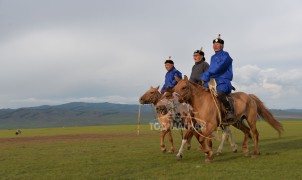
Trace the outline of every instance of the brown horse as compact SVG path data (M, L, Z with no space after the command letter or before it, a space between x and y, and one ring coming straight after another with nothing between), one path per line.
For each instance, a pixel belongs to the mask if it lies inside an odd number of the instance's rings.
M151 86L149 90L143 95L141 96L139 100L140 104L153 104L154 106L157 110L158 121L162 128L161 139L161 144L160 142L162 152L166 152L166 149L164 141L165 135L168 134L169 136L169 140L171 144L170 150L169 152L173 153L175 149L174 146L172 134L171 130L173 126L174 113L173 113L170 111L163 111L159 108L162 104L163 99L160 98L162 98L162 94L158 91L159 87L159 86L155 88ZM192 136L188 137L188 150L190 147L190 143Z
M194 130L193 129L193 125L196 129L200 128L198 124L196 124L196 120L194 119L194 115L192 107L190 105L183 103L179 103L179 100L177 96L171 93L172 91L171 92L167 92L163 94L156 106L158 111L167 112L171 110L180 113L182 121L182 122L187 128L186 134L183 137L182 141L181 146L176 156L179 160L183 158L184 145L187 144L187 149L189 150L191 145L191 141L193 134L197 139L198 142L199 140L199 134ZM225 126L221 128L222 130L222 138L218 149L217 150L217 155L221 155L222 153L223 145L226 139L228 139L234 153L238 152L237 151L237 144L235 143L230 129L229 126ZM212 147L212 143L211 139L208 139L208 144L211 148ZM171 105L175 104L176 106L175 108ZM175 101L172 104L171 101Z
M194 117L199 124L205 124L205 128L202 132L202 136L199 137L199 140L202 144L202 148L204 152L208 155L206 161L210 161L213 160L213 153L211 148L205 142L206 139L211 139L211 135L217 128L220 124L219 119L219 112L216 107L215 102L209 89L203 87L188 80L186 75L182 81L177 77L178 84L174 88L175 93L179 98L179 102L185 102L189 104L193 107ZM245 134L242 148L243 152L247 157L248 153L248 141L251 137L249 126L251 128L253 134L254 140L254 149L253 156L259 155L258 141L259 135L256 125L257 119L257 114L261 117L273 127L280 135L283 127L272 115L260 100L257 96L248 94L241 92L233 93L231 95L234 101L235 117L236 122L233 126L241 130ZM242 119L246 119L249 127L246 126L242 121Z
M159 101L156 105L156 108L158 112L162 112L164 114L168 112L172 112L171 117L172 115L172 119L176 119L176 114L178 114L180 121L181 124L177 124L179 128L187 127L187 130L184 136L182 136L182 143L177 155L177 158L180 159L182 158L183 148L184 150L184 145L187 144L187 149L190 150L191 146L191 141L193 134L197 139L199 142L199 137L198 133L193 130L191 122L192 122L195 126L196 122L193 117L194 115L192 112L192 108L190 105L183 103L179 103L178 98L177 96L174 96L172 91L170 92L165 92L162 96ZM190 115L188 114L191 113Z

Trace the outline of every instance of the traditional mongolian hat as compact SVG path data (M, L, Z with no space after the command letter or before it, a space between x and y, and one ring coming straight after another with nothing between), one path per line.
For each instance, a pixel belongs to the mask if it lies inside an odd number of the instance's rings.
M213 40L213 44L216 43L224 44L224 40L221 39L221 34L220 34L217 36L219 37Z
M171 56L169 56L169 60L168 58L165 62L165 64L170 63L168 64L173 64L174 66L174 62L171 60Z
M195 49L194 54L197 53L203 56L204 56L203 48L201 46L200 50L196 50Z

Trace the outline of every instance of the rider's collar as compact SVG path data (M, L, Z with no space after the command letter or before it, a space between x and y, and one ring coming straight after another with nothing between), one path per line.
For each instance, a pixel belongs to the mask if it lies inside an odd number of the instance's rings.
M173 71L175 69L174 65L171 69L172 70L167 71L169 72Z
M217 54L224 52L223 51L223 49L222 49L219 51L214 53Z
M201 64L204 60L200 60L202 61L195 62L195 65Z

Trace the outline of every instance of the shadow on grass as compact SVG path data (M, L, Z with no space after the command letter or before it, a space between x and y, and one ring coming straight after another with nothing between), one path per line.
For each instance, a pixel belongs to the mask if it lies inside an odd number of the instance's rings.
M291 139L293 140L282 141L278 141L281 139L275 139L275 141L273 141L273 139L265 142L274 142L272 143L267 143L263 144L260 142L262 144L259 144L260 153L260 157L265 156L274 156L279 155L290 150L295 150L302 149L302 138L300 137L296 137L297 139L292 139L295 137L289 137L283 139ZM250 144L249 148L250 152L250 156L246 157L245 157L240 150L235 157L234 155L231 156L226 156L223 154L217 158L217 156L215 156L215 161L217 162L232 161L236 159L243 158L251 158L251 154L252 156L254 146L253 145L251 146Z
M270 150L277 151L286 151L291 150L302 149L302 138L300 137L295 137L298 139L294 139L285 141L276 141L272 143L261 144L262 149L268 151L272 151Z

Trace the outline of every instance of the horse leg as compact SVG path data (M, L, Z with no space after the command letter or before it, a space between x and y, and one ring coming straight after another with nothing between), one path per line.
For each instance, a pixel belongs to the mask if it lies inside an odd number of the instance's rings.
M161 150L164 154L166 152L165 143L164 142L164 138L167 132L167 130L162 130L161 137L161 144L160 142L161 148Z
M221 155L222 153L223 146L227 135L227 131L226 133L225 128L222 132L222 137L221 142L217 150L216 155Z
M170 151L168 152L173 153L174 153L174 146L172 134L171 130L170 129L168 130L169 134L169 140L171 144Z
M225 130L227 134L228 140L230 144L231 148L232 146L232 151L235 153L237 153L237 149L238 145L234 142L234 140L232 136L232 133L228 125L227 127L226 125Z
M182 159L183 156L184 146L187 142L187 139L183 139L182 142L182 143L178 152L177 155L176 154L178 160Z
M213 144L211 139L207 139L207 143L208 147L212 150L212 148Z
M199 140L201 143L201 147L207 158L207 159L204 161L209 162L213 160L213 154L212 150L211 150L206 142L206 138L205 138L201 136L200 135Z
M208 141L208 143L206 143L206 139L205 137L208 137L212 134L212 125L208 124L207 128L206 129L203 134L205 136L204 138L203 136L198 137L201 144L202 149L207 155L207 159L204 161L209 162L213 160L213 154L212 150L209 145L211 145L212 141Z
M202 143L199 138L200 138L200 136L194 129L193 134L196 138L200 145L199 146L199 150L203 151L202 150Z
M258 132L256 127L254 127L252 128L254 140L254 151L253 156L255 157L259 155L260 155L259 148L259 143L258 145L259 139L259 132Z
M189 129L186 133L183 139L182 138L182 143L178 152L176 156L178 157L176 158L180 160L181 159L182 159L184 148L185 144L189 142L188 141L189 137L191 141L193 135L193 131Z
M259 133L256 127L256 112L254 116L254 114L250 115L248 119L248 123L253 133L254 144L254 148L253 157L257 157L260 153L259 152L259 148L258 143Z
M245 134L244 139L242 146L242 150L244 155L247 156L249 155L248 148L248 140L252 138L250 132L250 130L243 122L242 120L240 123L237 123L233 124L234 127L240 130Z
M212 148L213 144L211 139L207 139L206 142L207 140L207 145L212 151ZM205 154L206 157L208 154Z
M187 150L190 150L191 146L191 141L193 136L193 132L190 128L190 130L188 130L184 138L185 139L187 139Z

